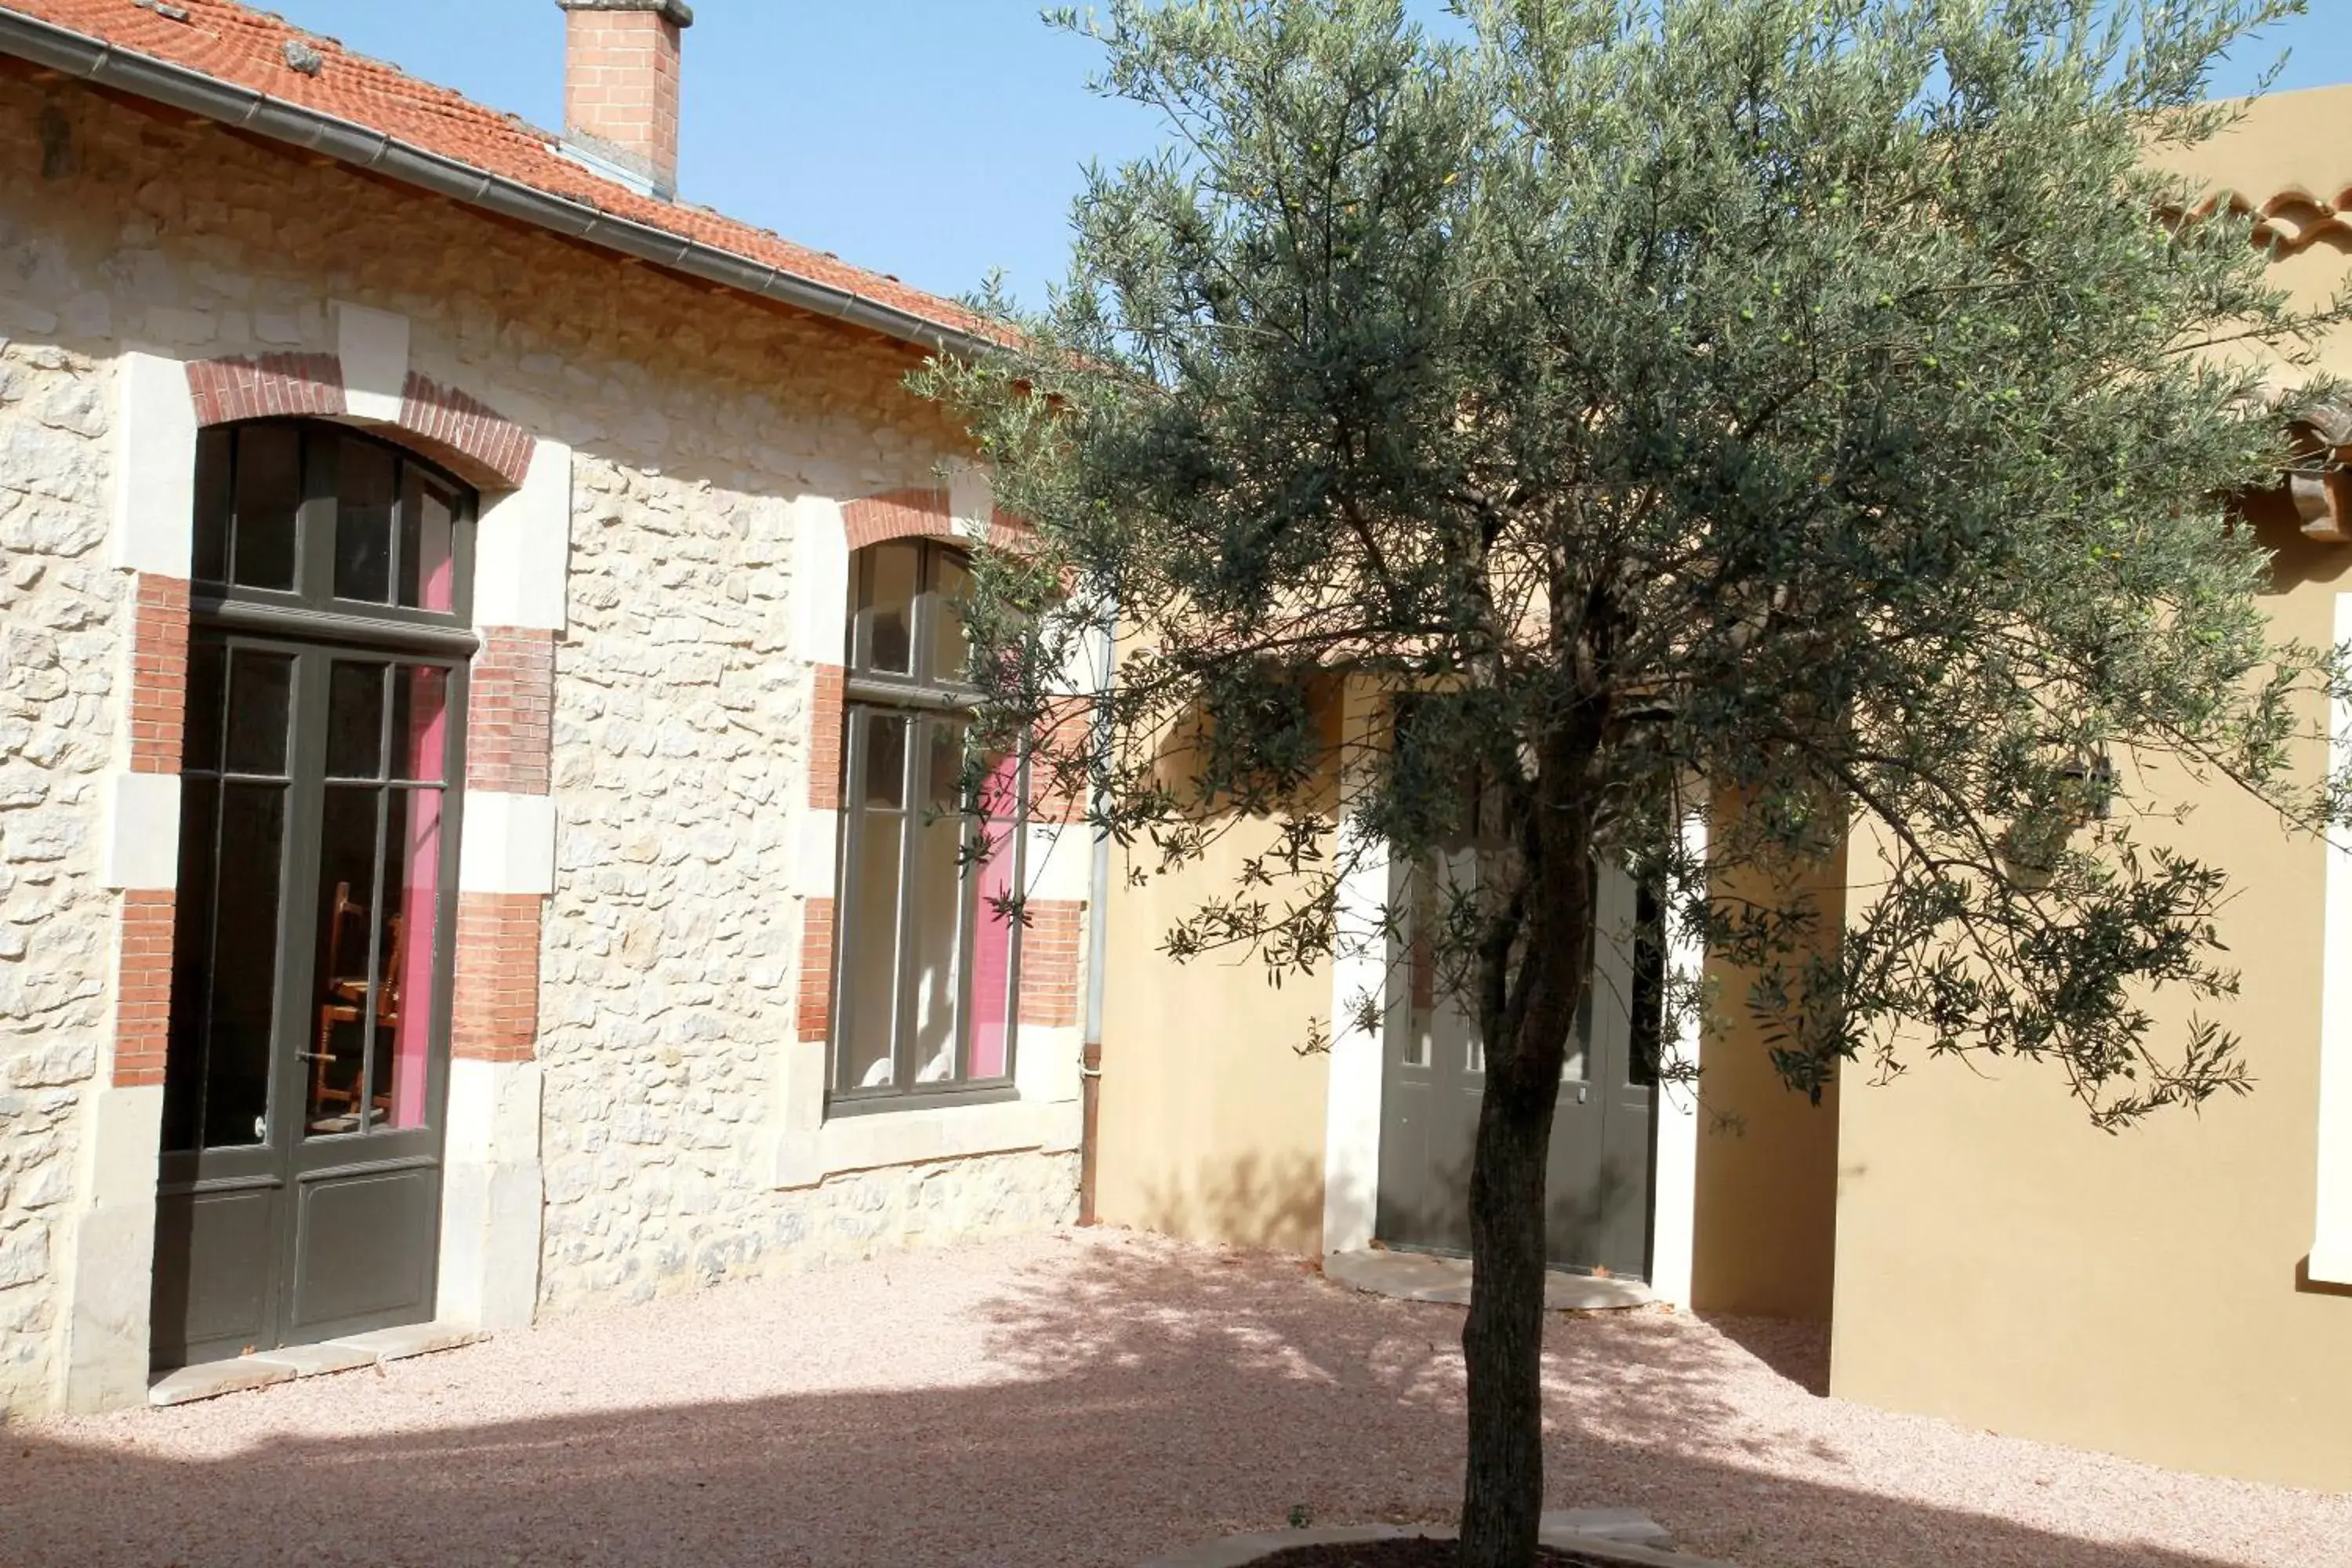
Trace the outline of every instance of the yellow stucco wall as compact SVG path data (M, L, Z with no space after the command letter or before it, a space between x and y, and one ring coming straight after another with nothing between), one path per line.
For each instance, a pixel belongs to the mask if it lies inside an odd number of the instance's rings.
M1838 1085L1830 1085L1817 1107L1807 1095L1789 1089L1772 1065L1763 1030L1744 1005L1753 976L1717 959L1706 967L1715 999L1703 1043L1694 1212L1692 1305L1699 1310L1822 1321L1831 1316L1838 1149ZM1836 855L1801 889L1819 901L1824 942L1832 942L1844 910L1844 856ZM1789 894L1757 892L1759 901L1780 903ZM1743 891L1736 879L1717 891L1736 898Z
M1243 889L1241 867L1277 837L1272 822L1227 818L1203 859L1130 885L1127 858L1115 853L1106 969L1097 1187L1097 1218L1181 1237L1321 1256L1328 1056L1299 1051L1310 1038L1328 1038L1333 985L1328 966L1275 986L1255 955L1206 954L1179 964L1161 950L1170 929L1211 899L1232 898ZM1335 682L1325 722L1334 742L1340 711ZM1139 845L1137 863L1156 871L1157 852ZM1171 751L1165 765L1181 769L1181 753ZM1253 895L1280 899L1280 888ZM1326 784L1336 805L1336 776Z
M1206 956L1179 965L1158 950L1168 929L1206 896L1231 892L1244 844L1267 836L1246 826L1198 867L1119 895L1108 932L1096 1211L1100 1219L1193 1238L1320 1255L1328 1057L1297 1053L1317 1022L1329 1019L1331 986L1328 970L1273 988L1257 960Z
M2054 1070L2017 1063L1922 1063L1893 1085L1846 1084L1840 1114L1832 1390L1837 1395L2189 1468L2326 1489L2352 1489L2352 1293L2309 1288L2299 1274L2314 1229L2324 851L2315 840L2286 837L2267 813L2231 790L2124 767L2124 784L2137 803L2190 803L2190 816L2163 837L2230 870L2237 895L2220 924L2243 988L2208 1011L2242 1037L2254 1091L2109 1136L2091 1129ZM2338 190L2352 173L2352 88L2284 96L2192 165L2262 205L2273 192ZM2352 589L2352 546L2306 542L2279 508L2264 510L2260 537L2278 550L2277 583L2268 601L2279 635L2330 642L2336 595ZM2282 257L2275 274L2306 300L2328 296L2352 268L2341 235ZM2175 1044L2189 1015L2185 1001L2158 999ZM2350 341L2339 334L2327 356L2336 374L2352 373ZM2325 763L2315 741L2304 760L2315 778Z

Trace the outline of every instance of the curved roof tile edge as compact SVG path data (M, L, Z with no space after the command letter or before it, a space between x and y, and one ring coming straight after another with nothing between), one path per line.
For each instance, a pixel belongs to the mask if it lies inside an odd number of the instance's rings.
M0 0L0 54L308 151L605 249L931 350L973 353L1007 341L1001 328L958 305L701 208L654 200L610 184L564 160L543 131L230 0L188 0L173 9L186 20L114 0ZM284 82L257 79L289 38L326 48L335 82L322 92L310 75ZM428 125L371 123L420 119L471 144L434 146L416 133ZM485 153L519 166L513 174L488 166ZM362 119L350 110L387 111Z
M2232 187L2210 191L2181 216L2193 221L2225 208L2233 214L2254 216L2253 238L2276 244L2285 254L2294 254L2326 237L2352 243L2352 185L2330 196L2317 194L2298 184L2281 188L2259 201Z

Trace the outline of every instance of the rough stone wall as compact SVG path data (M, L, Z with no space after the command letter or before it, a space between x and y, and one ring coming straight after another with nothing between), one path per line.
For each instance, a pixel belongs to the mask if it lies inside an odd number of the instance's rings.
M777 1047L790 1037L797 910L787 898L804 723L791 644L790 529L776 501L604 462L576 462L570 630L558 649L552 784L559 816L558 873L544 934L541 1055L547 1079L542 1156L549 1191L541 1299L557 1303L620 1292L632 1298L756 1254L743 1223L765 1205L761 1142L779 1099Z
M541 1029L548 1204L542 1300L552 1306L643 1294L927 1237L1047 1222L1069 1210L1070 1162L1040 1154L868 1173L793 1194L769 1187L782 1099L779 1056L793 1038L801 904L787 889L805 790L804 671L784 651L793 601L789 501L931 485L950 438L937 414L901 387L912 353L813 318L747 301L243 142L215 129L149 118L68 83L0 74L0 1409L43 1404L58 1348L78 1131L110 1011L114 899L99 887L100 779L109 764L124 577L107 564L107 361L126 345L177 358L336 352L335 300L406 316L412 368L576 451L571 627L558 644L555 770L559 870L545 924Z
M97 799L111 750L120 619L130 581L107 566L108 379L105 364L41 338L57 322L46 309L10 299L8 283L0 281L0 1411L35 1406L46 1398L62 1333L63 1306L51 1278L68 1256L84 1095L93 1088L110 1021L108 992L116 900L102 885ZM43 276L54 254L0 214L0 279Z

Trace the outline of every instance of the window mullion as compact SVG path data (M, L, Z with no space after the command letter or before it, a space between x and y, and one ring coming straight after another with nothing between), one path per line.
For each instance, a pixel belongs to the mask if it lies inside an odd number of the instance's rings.
M863 709L850 708L845 712L845 764L837 829L839 877L831 958L832 1005L828 1015L832 1060L830 1079L836 1089L855 1087L846 1081L854 1002L851 947L857 927L863 833L863 805L867 728Z
M922 850L922 836L917 829L924 721L909 714L901 728L902 760L900 809L898 816L898 879L896 892L898 916L894 936L892 1037L893 1086L900 1095L914 1089L917 989L919 978L915 963L916 895L921 882L917 859Z
M296 528L297 568L295 577L296 590L308 605L323 605L333 602L333 573L337 552L336 531L339 528L339 444L306 427L300 432L299 462L302 491Z

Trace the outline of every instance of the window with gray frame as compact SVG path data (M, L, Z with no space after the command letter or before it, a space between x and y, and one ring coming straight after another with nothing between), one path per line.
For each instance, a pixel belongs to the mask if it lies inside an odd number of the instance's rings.
M969 717L975 692L966 678L966 641L958 605L969 592L969 571L960 552L931 541L898 540L868 547L854 556L847 646L834 1022L833 1101L838 1109L1010 1094L1017 1011L1020 924L1003 907L1020 883L1023 790L1019 758L1007 757L968 767Z
M204 429L197 437L177 883L157 1200L151 1356L161 1368L429 1318L435 1292L465 751L475 496L436 464L362 432L316 422L274 419Z

